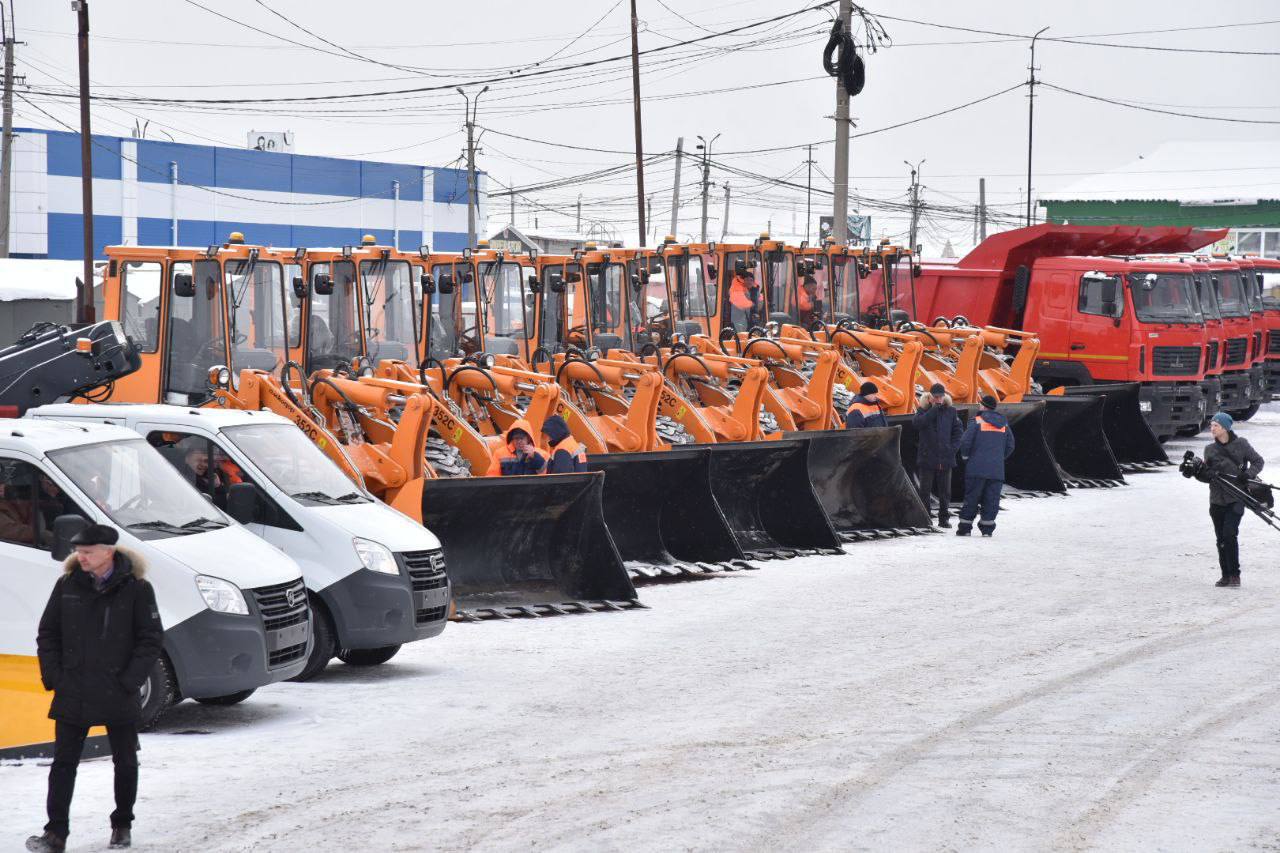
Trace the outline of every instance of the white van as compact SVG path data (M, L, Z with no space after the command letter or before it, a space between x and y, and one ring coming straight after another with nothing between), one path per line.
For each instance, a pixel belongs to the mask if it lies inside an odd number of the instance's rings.
M311 639L311 617L300 569L295 562L230 519L190 486L145 440L126 428L104 425L24 419L0 419L0 635L0 661L7 676L0 685L0 751L52 740L52 722L44 719L49 699L41 687L34 646L38 621L62 568L70 534L82 523L107 523L120 531L120 545L139 555L146 565L146 578L154 587L165 632L163 653L142 688L143 726L151 725L170 704L184 697L221 705L241 701L261 686L298 675L306 664Z
M29 411L27 417L106 422L130 428L159 450L184 476L258 536L284 551L300 565L312 600L315 640L308 664L296 681L313 677L335 656L351 665L377 665L390 659L404 643L436 636L445 629L451 596L441 544L427 528L373 498L356 485L288 419L269 412L150 404L105 404L54 404Z

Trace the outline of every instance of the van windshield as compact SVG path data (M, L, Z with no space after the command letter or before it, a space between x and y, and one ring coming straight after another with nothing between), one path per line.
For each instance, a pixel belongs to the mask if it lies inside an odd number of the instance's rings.
M251 424L226 428L224 434L276 487L293 498L307 505L332 505L369 502L367 498L323 452L297 428L291 424L276 423L272 424Z
M1190 273L1132 272L1128 278L1136 315L1139 321L1150 323L1203 323Z
M195 474L188 478L143 439L116 441L68 448L49 452L49 459L118 526L126 529L142 540L194 534L230 525L226 516L200 494L192 484Z

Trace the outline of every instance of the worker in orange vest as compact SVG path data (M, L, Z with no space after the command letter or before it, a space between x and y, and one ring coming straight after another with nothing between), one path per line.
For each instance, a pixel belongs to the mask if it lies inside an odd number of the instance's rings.
M860 393L853 398L853 402L848 409L845 416L845 427L852 428L887 427L888 423L880 402L877 386L873 382L867 381L860 386Z
M810 273L805 275L798 290L798 305L801 322L807 326L815 320L820 319L822 314L822 302L820 295L818 283L814 276Z
M552 415L545 420L541 430L546 439L551 454L547 466L547 474L569 473L579 473L587 471L587 455L584 447L571 435L566 420L558 415Z
M503 435L504 443L494 454L486 476L506 476L533 475L545 473L546 459L537 449L533 440L533 431L527 420L517 419Z
M755 325L754 319L759 293L753 273L744 265L737 268L729 290L729 298L731 309L731 322L740 331L744 331Z

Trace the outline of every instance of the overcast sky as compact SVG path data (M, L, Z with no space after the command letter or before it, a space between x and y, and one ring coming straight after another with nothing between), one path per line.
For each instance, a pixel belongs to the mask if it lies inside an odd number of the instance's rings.
M456 166L465 142L459 82L627 54L628 0L541 0L527 3L300 0L198 0L113 0L91 0L94 93L186 99L295 97L443 86L441 91L352 102L238 106L95 105L94 132L128 135L136 119L151 119L147 137L243 146L248 130L292 130L297 153ZM1167 175L1170 189L1205 188L1204 195L1273 196L1280 185L1280 49L1280 3L1244 0L1209 10L1201 0L1075 0L1069 4L1010 0L886 2L869 4L870 13L1018 35L1049 26L1048 37L1081 37L1127 45L1276 52L1268 56L1138 50L1041 41L1036 54L1042 80L1074 91L1171 110L1278 124L1224 123L1143 112L1039 87L1036 102L1035 195L1050 196L1089 175L1117 169L1171 141L1255 141L1254 162L1207 160L1194 172ZM641 51L676 45L642 58L645 150L657 155L719 134L712 157L740 172L806 184L804 150L745 155L734 152L828 140L833 136L834 82L822 75L821 56L831 15L822 10L684 47L677 43L792 12L810 3L759 0L638 0ZM923 200L941 206L928 215L920 238L933 253L949 238L963 251L973 227L957 209L976 204L978 176L987 175L988 201L997 212L1016 213L1025 188L1027 99L1020 89L952 114L853 140L851 175L859 194L894 205L906 200L909 161L923 160ZM627 163L634 146L629 62L608 62L578 70L497 83L480 100L479 124L488 129L477 164L501 184L525 187ZM859 134L964 104L1026 80L1028 42L882 19L893 44L867 57L867 88L851 102ZM517 200L516 224L546 232L572 232L579 192L584 218L636 242L633 170L600 180L530 192ZM76 76L75 16L68 2L16 0L18 70L34 88L63 90ZM731 184L730 233L751 234L771 224L775 236L804 236L806 193L715 168L710 232L721 233L724 182ZM658 236L668 230L674 163L664 157L645 170ZM679 236L696 236L699 226L699 173L685 160ZM814 147L813 218L829 210L833 145ZM894 210L870 209L876 235L905 236L905 218ZM29 93L34 104L74 126L75 104ZM59 127L30 103L16 101L17 124ZM508 221L507 200L493 200L490 231ZM581 151L514 139L501 133L604 151ZM1106 35L1187 27L1191 31Z

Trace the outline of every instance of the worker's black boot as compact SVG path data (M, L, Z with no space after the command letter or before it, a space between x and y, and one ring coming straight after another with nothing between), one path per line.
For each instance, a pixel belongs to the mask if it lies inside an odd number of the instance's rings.
M970 536L972 529L972 522L961 519L956 529L956 536Z
M26 849L35 853L64 853L66 844L64 839L49 831L45 831L42 835L29 837L25 844Z
M939 519L938 523L938 527L942 529L950 529L952 526L948 517L944 517Z
M1226 586L1231 587L1240 587L1241 583L1240 571L1235 571L1227 576L1226 581L1227 581Z
M109 844L109 848L118 849L131 847L131 829L127 827L113 827L112 830Z
M978 527L983 537L990 537L994 534L995 525L993 522L979 522Z

